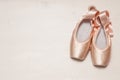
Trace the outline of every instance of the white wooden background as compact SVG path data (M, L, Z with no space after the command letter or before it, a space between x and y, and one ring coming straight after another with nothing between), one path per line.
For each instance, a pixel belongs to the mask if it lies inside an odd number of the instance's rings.
M0 0L0 80L120 80L120 9L119 11L120 5L120 0ZM106 9L110 11L110 15L113 26L114 32L113 45L111 62L108 67L103 69L101 68L97 68L92 65L91 60L90 53L87 57L85 61L81 62L75 61L70 59L69 56L69 45L72 32L74 27L76 23L82 15L82 14L86 12L89 5L94 5L100 10L104 10Z

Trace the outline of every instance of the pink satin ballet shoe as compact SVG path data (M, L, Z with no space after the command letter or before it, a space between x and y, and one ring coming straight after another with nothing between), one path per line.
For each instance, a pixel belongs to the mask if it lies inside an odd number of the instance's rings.
M101 67L106 67L108 64L110 60L111 52L111 44L112 46L111 41L111 37L113 36L113 32L111 27L111 23L109 19L109 13L108 11L104 11L100 13L98 17L98 20L97 21L101 24L100 26L96 28L94 26L94 34L92 40L91 52L91 56L93 64L93 65Z
M94 23L94 21L96 18L97 15L98 17L99 11L96 10L95 7L90 7L88 13L87 11L87 15L86 13L82 18L77 24L75 27L75 29L73 31L71 41L70 50L70 54L71 58L79 60L84 60L86 57L90 48L92 38L93 34L93 29L94 29L93 27L97 25Z

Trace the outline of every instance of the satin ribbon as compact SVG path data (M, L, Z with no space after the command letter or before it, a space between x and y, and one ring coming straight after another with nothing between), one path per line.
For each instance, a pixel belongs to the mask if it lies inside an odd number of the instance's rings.
M113 37L113 31L111 22L109 18L109 12L107 11L103 11L103 12L99 14L99 18L101 23L104 27L106 32L111 36L109 37Z
M109 34L107 35L110 35L110 37L113 37L113 31L111 22L109 18L109 12L107 11L99 12L96 8L92 6L91 8L90 6L88 13L82 17L86 18L84 19L91 19L92 26L96 29L100 27L100 25L101 23L103 27L104 26L105 31ZM99 18L99 19L98 20L98 18Z

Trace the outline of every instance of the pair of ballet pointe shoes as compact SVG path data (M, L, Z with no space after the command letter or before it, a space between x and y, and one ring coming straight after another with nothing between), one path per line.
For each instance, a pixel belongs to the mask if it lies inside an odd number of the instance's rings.
M109 19L109 12L105 10L106 11L99 12L94 6L90 6L92 7L89 7L89 11L85 14L77 24L74 30L73 30L71 42L70 49L70 54L71 58L83 61L86 57L89 51L91 51L91 57L93 65L100 67L106 67L109 63L111 55L111 37L113 36L113 32L111 27L111 23Z

